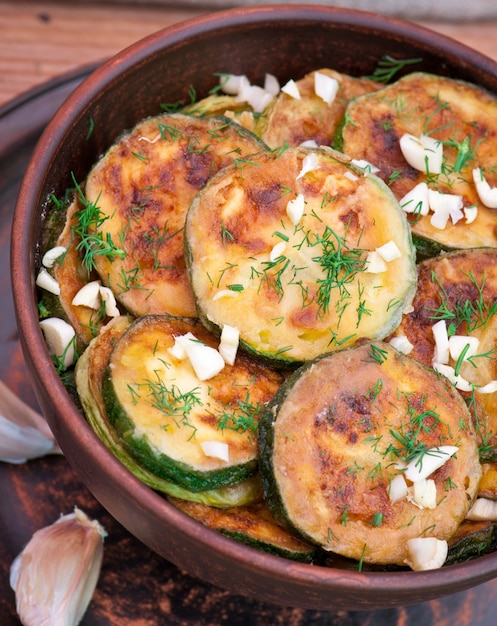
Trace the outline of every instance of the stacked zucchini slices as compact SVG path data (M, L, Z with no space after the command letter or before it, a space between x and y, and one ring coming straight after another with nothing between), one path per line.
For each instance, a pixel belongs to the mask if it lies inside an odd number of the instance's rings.
M497 98L472 84L422 73L410 73L388 85L323 68L282 86L270 75L262 88L242 76L222 76L223 91L174 112L147 118L121 135L64 202L54 200L46 223L42 268L38 277L42 329L60 372L74 372L76 396L96 434L132 474L196 520L233 538L284 557L333 566L369 568L408 566L418 571L469 558L495 547L494 502L497 498L496 319L497 304L496 189Z

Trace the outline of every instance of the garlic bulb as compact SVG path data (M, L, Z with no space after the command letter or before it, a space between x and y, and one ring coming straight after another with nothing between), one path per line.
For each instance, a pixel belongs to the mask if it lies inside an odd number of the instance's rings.
M73 513L60 517L56 522L35 532L28 543L12 564L10 572L10 584L16 595L16 609L23 626L76 626L81 620L89 605L98 581L103 555L103 542L106 532L98 522L90 520L80 509L76 508Z

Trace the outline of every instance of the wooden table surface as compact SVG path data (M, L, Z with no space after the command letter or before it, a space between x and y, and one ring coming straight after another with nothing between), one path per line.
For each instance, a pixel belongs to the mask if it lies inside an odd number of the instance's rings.
M139 39L170 24L201 14L202 10L191 8L152 6L138 1L134 4L69 2L42 2L19 0L15 2L0 1L0 105L38 84L83 65L105 59ZM477 23L438 22L423 24L476 49L497 60L497 21Z

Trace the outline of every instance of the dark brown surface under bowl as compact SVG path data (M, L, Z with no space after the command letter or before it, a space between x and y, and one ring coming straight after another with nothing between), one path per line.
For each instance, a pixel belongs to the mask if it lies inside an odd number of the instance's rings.
M314 609L369 609L420 602L473 587L494 577L497 572L497 554L473 562L424 573L362 573L297 564L258 552L209 531L171 507L163 499L133 478L96 438L48 365L48 357L37 320L33 282L35 271L34 250L41 226L35 212L51 191L60 196L71 183L71 171L81 180L94 160L121 132L146 115L158 113L160 103L188 99L188 87L193 84L201 96L215 83L213 72L247 73L254 82L261 82L265 72L273 72L283 81L324 65L355 74L371 74L379 57L388 54L401 58L423 57L423 69L470 80L497 92L497 71L494 62L436 34L386 18L349 11L294 6L230 11L169 28L164 34L153 35L99 69L69 98L68 105L54 118L37 147L23 185L14 222L13 252L17 260L13 274L17 314L23 331L23 346L29 370L35 373L36 394L41 407L80 480L118 521L150 548L196 577L265 602ZM85 142L91 119L96 123L90 138ZM60 156L54 156L53 145L61 145ZM186 32L191 36L188 43L181 42ZM106 88L101 96L96 95L104 84ZM476 615L468 623L479 623Z

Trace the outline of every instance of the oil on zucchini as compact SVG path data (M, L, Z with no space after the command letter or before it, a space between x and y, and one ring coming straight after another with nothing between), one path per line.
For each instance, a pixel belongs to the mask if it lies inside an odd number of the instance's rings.
M355 343L360 337L383 338L398 325L404 308L409 304L416 286L414 250L406 218L387 186L378 178L351 165L347 158L329 149L311 149L299 147L263 153L228 166L218 173L195 198L187 215L185 235L186 260L200 318L208 328L216 332L226 323L240 330L240 343L248 351L275 364L293 366L325 352ZM397 257L385 263L381 271L369 271L368 257L386 244L396 248ZM295 217L290 208L300 201L302 215Z
M494 210L485 206L478 196L473 182L472 169L482 167L490 185L496 184L497 118L497 98L482 88L466 82L420 72L416 72L403 77L379 91L358 97L349 104L339 144L341 150L356 159L365 159L380 169L379 176L389 183L399 201L419 183L426 182L430 189L455 196L461 196L464 208L477 206L477 218L469 224L463 216L454 223L451 218L444 228L433 226L430 214L422 216L417 210L410 214L411 224L424 258L437 254L442 250L497 245L497 224ZM443 159L440 173L432 173L415 169L408 164L402 153L399 142L405 132L417 138L424 135L443 143Z
M254 135L228 118L203 118L175 113L146 119L120 138L94 166L87 177L85 189L87 205L99 208L100 223L92 226L90 233L96 233L124 250L124 257L100 255L95 258L95 264L104 284L108 285L128 312L136 316L151 314L169 314L177 316L196 316L195 305L187 280L183 250L183 230L186 211L195 195L220 168L245 156L266 149L265 145Z
M102 393L102 383L110 354L115 343L129 327L131 320L124 315L113 319L105 326L97 337L92 340L88 347L78 360L76 366L75 378L79 396L88 421L97 436L131 473L150 488L168 495L216 507L240 506L256 502L262 497L259 477L251 477L236 484L200 492L188 490L149 471L129 454L115 430L109 421Z
M203 491L237 483L254 475L257 469L258 457L256 430L259 416L265 404L274 396L281 382L281 375L241 354L237 358L234 365L226 365L222 371L207 380L199 380L188 358L180 359L172 352L176 338L192 333L195 341L216 349L217 342L198 322L171 318L164 316L145 316L136 320L114 344L102 385L104 403L109 420L129 454L151 473L191 491ZM228 448L227 458L207 452L204 444L216 442Z
M466 515L471 502L475 497L481 473L476 440L468 410L462 398L448 381L417 361L400 353L385 342L365 342L360 345L325 356L301 367L284 384L268 407L259 425L260 468L267 503L275 518L288 521L302 537L320 545L323 549L366 563L404 565L407 557L408 538L425 536L450 539ZM436 501L434 508L423 508L408 495L394 502L389 495L393 479L408 472L409 462L421 467L440 445L457 446L457 452L429 477L435 481Z

